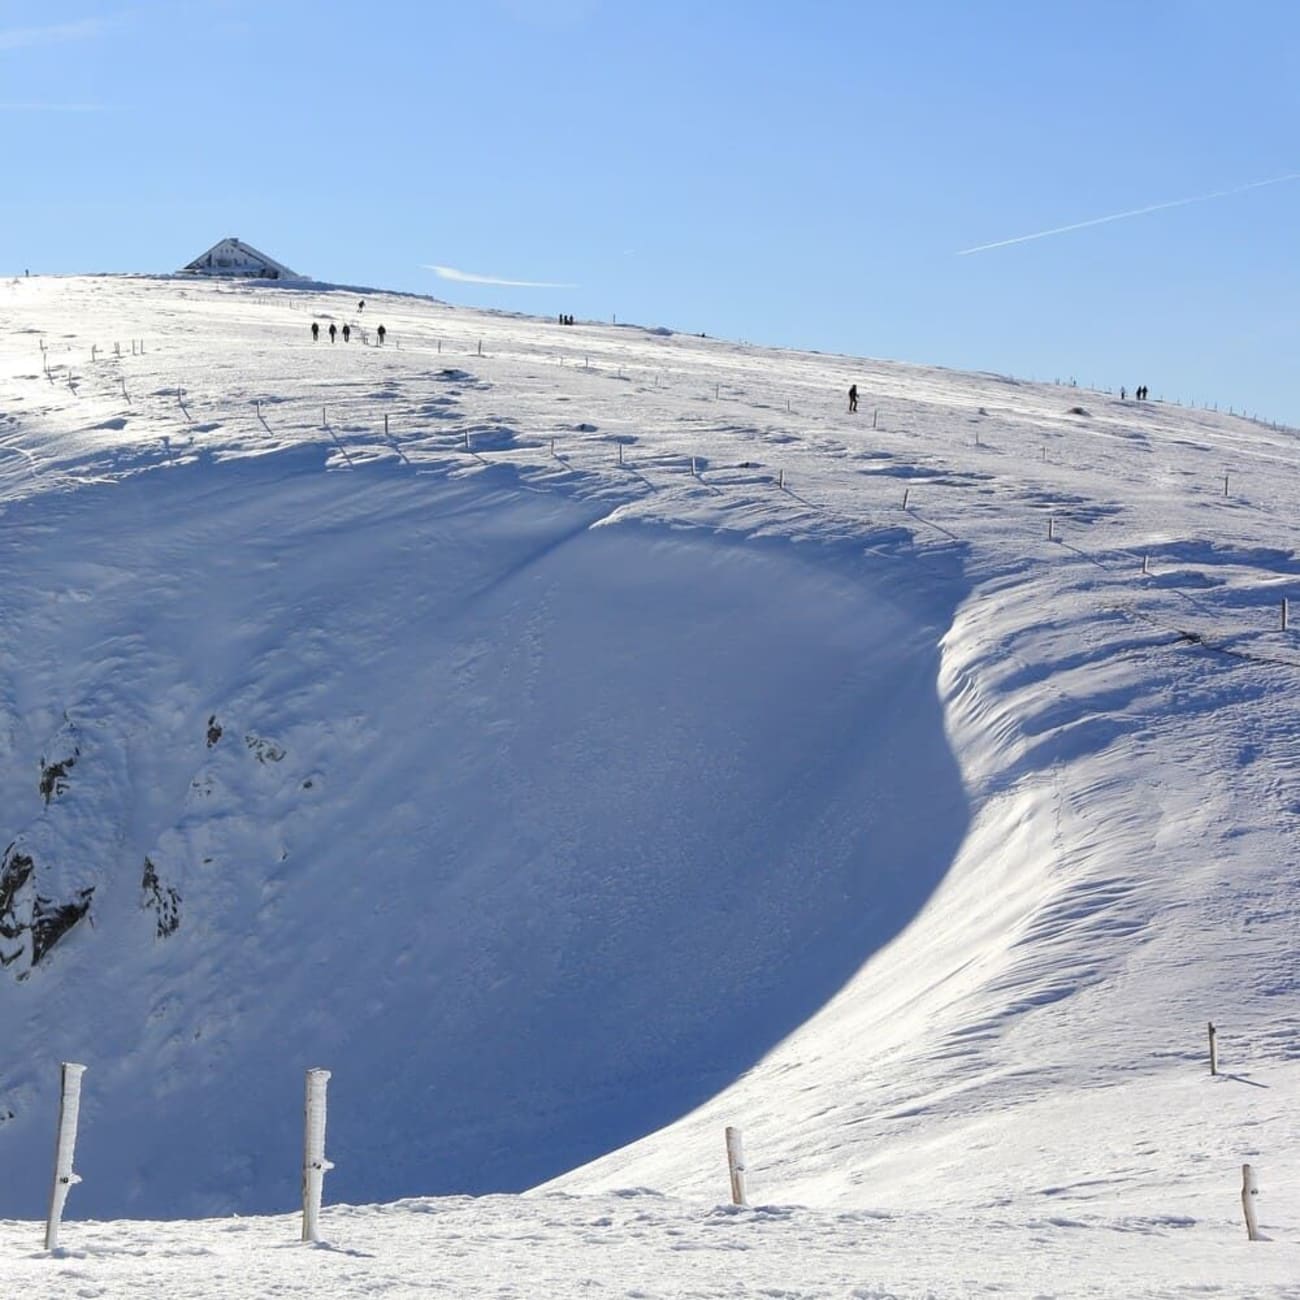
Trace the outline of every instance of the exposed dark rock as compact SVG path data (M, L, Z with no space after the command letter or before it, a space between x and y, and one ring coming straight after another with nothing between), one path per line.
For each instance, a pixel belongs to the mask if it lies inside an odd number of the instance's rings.
M150 858L145 856L142 883L144 894L142 906L156 910L156 937L161 938L169 936L179 927L181 897L174 887L163 885Z
M248 733L245 737L245 743L258 759L259 763L278 762L286 756L286 750L272 741Z
M11 940L20 938L27 925L19 919L15 909L17 895L31 877L34 869L34 862L31 856L17 851L15 843L10 843L0 864L0 937ZM14 958L10 957L1 963L6 965Z
M220 739L223 733L223 729L217 722L215 714L210 716L207 726L206 741L208 748L212 748Z
M57 942L89 911L94 890L93 886L78 891L74 901L58 905L51 900L38 896L33 909L31 925L32 951L32 965L37 965Z
M47 763L43 756L41 760L41 775L39 790L47 806L52 799L60 797L68 789L67 773L74 766L79 755L79 749L74 749L71 755L59 761Z

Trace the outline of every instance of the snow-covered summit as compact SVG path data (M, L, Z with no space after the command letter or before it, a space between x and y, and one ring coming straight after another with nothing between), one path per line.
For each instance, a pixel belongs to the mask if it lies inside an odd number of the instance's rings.
M853 1214L927 1212L976 1236L989 1215L1043 1233L1086 1231L1099 1268L1113 1232L1149 1231L1164 1251L1238 1238L1235 1178L1246 1159L1267 1171L1266 1221L1293 1252L1300 1229L1296 1157L1296 679L1300 650L1281 613L1297 582L1295 435L1228 416L1069 388L590 324L569 328L393 296L197 280L35 279L0 285L0 507L5 535L0 772L6 853L0 877L0 1153L0 1214L42 1213L60 1058L88 1064L73 1216L283 1210L294 1203L302 1069L332 1068L328 1196L355 1201L466 1191L651 1189L675 1198L719 1200L722 1125L743 1126L756 1198ZM1225 1073L1211 1080L1203 1062L1206 1021L1218 1023Z

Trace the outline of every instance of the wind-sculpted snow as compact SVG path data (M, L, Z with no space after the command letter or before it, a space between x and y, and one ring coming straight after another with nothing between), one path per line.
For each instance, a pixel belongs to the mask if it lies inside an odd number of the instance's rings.
M181 468L11 508L4 654L17 668L4 708L14 759L37 751L57 718L55 750L78 754L55 788L7 765L6 832L36 858L28 897L94 889L93 920L3 998L35 1034L2 1067L20 1106L6 1148L34 1168L49 1145L42 1085L64 1056L85 1060L91 1081L81 1163L111 1176L88 1178L80 1199L90 1213L270 1210L294 1197L295 1101L303 1067L328 1060L337 1101L330 1127L336 1194L358 1202L423 1191L521 1189L661 1126L717 1092L817 1009L924 904L962 839L967 806L939 713L933 627L862 563L639 526L593 529L604 509L525 491L505 469L459 482L378 467L338 476L310 451ZM36 1213L39 1187L8 1184L7 1211ZM924 788L934 814L919 828L905 814Z
M304 1068L332 1069L327 1200L557 1186L595 1198L639 1187L708 1207L723 1195L722 1126L744 1127L752 1194L766 1205L841 1207L853 1239L926 1208L926 1255L956 1241L971 1270L803 1270L810 1294L912 1285L943 1294L1072 1286L1081 1294L1272 1293L1300 1236L1296 1135L1300 645L1284 620L1300 574L1296 434L1227 415L1000 377L739 345L665 331L527 320L368 291L363 322L353 292L138 279L36 279L0 286L0 804L7 864L0 868L0 1211L35 1216L44 1205L59 1059L88 1064L72 1215L286 1209L296 1196ZM1267 1244L1242 1258L1239 1183L1243 1162L1259 1169ZM674 1249L707 1250L690 1209L650 1218ZM781 1253L759 1215L714 1249ZM350 344L311 343L311 319L353 324ZM747 1285L800 1294L788 1271L768 1266ZM93 1251L89 1286L129 1285ZM575 1295L541 1270L519 1290ZM1223 1068L1209 1076L1204 1036L1214 1020ZM691 1289L683 1268L665 1267L664 1293ZM1159 1239L1147 1252L1115 1249L1130 1232ZM1019 1251L1058 1267L1022 1272ZM637 1252L626 1224L610 1248Z

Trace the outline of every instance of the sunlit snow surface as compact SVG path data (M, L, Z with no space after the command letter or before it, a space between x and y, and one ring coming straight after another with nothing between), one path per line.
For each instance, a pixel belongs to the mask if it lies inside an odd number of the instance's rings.
M1298 593L1296 435L1221 415L1086 391L603 325L562 326L390 296L166 280L28 279L0 286L0 816L38 870L13 909L94 889L90 914L30 969L30 936L0 941L0 1214L0 1289L5 1295L967 1295L1300 1294L1296 853L1299 643L1280 627L1282 599ZM332 1069L326 1201L549 1187L538 1194L326 1209L327 1250L297 1247L289 1218L145 1224L138 1219L289 1210L297 1193L303 1069ZM62 1058L87 1063L78 1168L59 1259L39 1252ZM724 1210L723 1125L744 1129L755 1211ZM180 898L177 931L161 938L141 884L144 859ZM1265 1242L1246 1244L1238 1194L1243 1161L1259 1169ZM76 753L62 787L43 800L40 764ZM311 319L354 325L352 343L311 342ZM1204 1034L1218 1023L1223 1076L1208 1077Z

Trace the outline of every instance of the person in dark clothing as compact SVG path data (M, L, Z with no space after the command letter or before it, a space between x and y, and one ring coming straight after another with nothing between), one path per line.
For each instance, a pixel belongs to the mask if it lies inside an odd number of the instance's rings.
M319 326L318 322L312 322L311 331L314 342L319 340Z
M330 337L331 343L335 343L337 331L335 325L331 323L328 330Z
M345 323L342 329L343 340L346 343L350 341L350 324Z
M380 324L377 329L377 335L379 344L382 346L385 340L386 330L384 325Z
M858 408L858 392L856 384L850 386L848 395L849 399L849 413L856 413Z
M359 300L357 311L360 312L364 310L365 304L364 300Z

